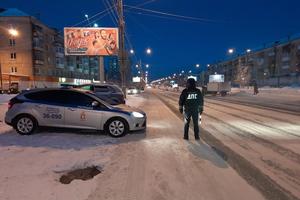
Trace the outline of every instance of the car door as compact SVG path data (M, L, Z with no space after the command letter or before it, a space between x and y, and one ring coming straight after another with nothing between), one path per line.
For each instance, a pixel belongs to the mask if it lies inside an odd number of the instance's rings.
M64 127L65 109L63 105L61 104L60 100L61 96L58 91L54 90L45 90L47 91L42 91L30 93L25 95L25 97L31 100L30 104L32 113L36 119L37 119L40 126L62 127Z
M72 91L68 91L66 99L67 101L65 111L65 125L68 127L73 128L94 129L99 130L102 122L101 121L104 113L97 109L93 108L92 103L95 99L83 93L79 92Z

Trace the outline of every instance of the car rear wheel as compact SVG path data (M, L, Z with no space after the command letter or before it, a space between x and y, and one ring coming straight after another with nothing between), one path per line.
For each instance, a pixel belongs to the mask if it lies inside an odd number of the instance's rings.
M120 118L116 118L108 121L106 128L106 132L113 137L120 137L125 135L128 131L128 126L125 120Z
M15 121L14 127L19 134L24 135L29 135L31 134L35 131L37 127L37 123L35 119L31 116L27 115L24 115L17 117Z

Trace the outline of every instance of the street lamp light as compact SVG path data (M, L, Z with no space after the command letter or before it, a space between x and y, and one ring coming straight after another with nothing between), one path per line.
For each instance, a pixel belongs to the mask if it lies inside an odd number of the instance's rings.
M147 54L151 54L152 52L153 51L149 48L147 48L146 51Z
M207 64L207 67L210 67L210 64Z
M149 64L146 64L146 68L149 68Z
M96 28L98 27L98 24L96 23L95 22L93 26Z
M8 31L11 36L18 36L18 31L16 29L12 28L11 27Z
M200 64L196 64L196 67L199 68L200 66Z
M8 32L12 37L14 37L18 36L19 32L14 28L10 28L9 27ZM3 83L2 72L1 59L0 61L0 79L1 93L3 89Z
M249 53L251 52L251 49L247 49L246 52Z
M228 53L231 54L235 53L234 52L234 50L235 49L232 48L228 49Z
M85 14L84 16L86 19L88 23L88 26L90 26L90 22L88 14Z
M134 50L132 48L130 51L131 54L134 54Z

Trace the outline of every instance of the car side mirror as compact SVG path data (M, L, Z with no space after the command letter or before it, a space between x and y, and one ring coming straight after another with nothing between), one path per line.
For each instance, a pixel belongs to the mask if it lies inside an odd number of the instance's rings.
M99 106L99 102L95 101L92 102L92 107L98 107Z

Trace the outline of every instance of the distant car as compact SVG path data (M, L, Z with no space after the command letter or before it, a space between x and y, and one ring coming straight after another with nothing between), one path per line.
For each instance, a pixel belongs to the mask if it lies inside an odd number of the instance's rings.
M9 102L9 108L5 116L5 122L9 125L13 126L18 133L22 135L28 135L34 132L39 126L83 129L104 130L113 137L119 137L125 135L128 131L141 130L146 128L146 114L142 111L125 105L119 106L112 106L103 101L94 94L90 92L73 89L61 89L35 89L24 92L11 99Z
M124 95L122 91L117 85L107 84L86 84L82 85L75 86L73 87L83 89L85 90L92 91L98 97L108 103L112 105L114 105L125 104L125 100Z
M129 87L127 90L127 94L132 95L140 93L140 90L136 87Z

